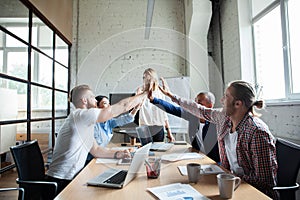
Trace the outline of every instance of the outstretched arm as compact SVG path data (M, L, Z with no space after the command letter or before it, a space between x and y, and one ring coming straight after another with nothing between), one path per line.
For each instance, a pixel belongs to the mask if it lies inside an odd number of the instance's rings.
M170 114L174 115L178 117L182 117L182 108L178 106L173 105L173 104L161 99L155 98L155 97L151 100L150 98L150 102L152 103L161 109L165 111Z
M184 110L181 106L177 106L171 103L166 101L152 96L152 91L150 90L148 94L148 97L151 103L152 103L161 109L172 115L182 118L188 121L190 120L192 114ZM162 82L162 87L160 88L163 93L166 94L171 94L173 98L173 93L172 95L167 84L164 80L165 79L161 78Z
M121 150L115 151L117 150L112 150L99 146L95 140L92 149L91 148L90 152L94 157L99 158L114 158L118 159L122 158L131 157L130 151L126 149L127 150Z
M102 109L102 110L99 115L98 118L97 122L102 122L106 121L123 113L140 104L147 96L147 92L143 92L145 93L140 94L130 97L123 99L117 103L106 108Z

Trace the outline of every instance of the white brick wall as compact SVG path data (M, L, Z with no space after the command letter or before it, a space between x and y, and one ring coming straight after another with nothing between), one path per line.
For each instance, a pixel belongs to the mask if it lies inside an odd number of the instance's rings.
M149 41L144 40L144 27L146 19L146 11L147 1L137 0L129 0L125 1L117 0L79 0L74 6L79 8L74 14L74 21L78 18L79 24L74 23L74 39L72 51L72 70L78 66L78 83L88 83L94 88L96 93L108 94L110 92L131 92L142 83L142 72L147 67L152 67L156 69L160 76L178 76L186 73L186 64L184 59L186 55L186 42L184 37L181 33L185 33L184 14L184 0L165 0L155 1L154 14L152 22L153 31ZM214 59L210 61L209 79L210 90L216 94L217 105L223 93L222 83L218 82L221 76L221 47L220 42L223 40L224 83L242 78L240 44L238 6L239 0L222 0L220 12L222 30L218 30L219 26L217 22L218 18L213 19L209 47ZM268 124L274 134L282 135L300 141L299 125L300 121L300 105L295 105L280 107L268 106L263 118ZM78 53L78 65L76 65L77 55ZM218 36L222 32L222 39ZM163 28L161 31L156 28ZM78 41L78 50L76 48Z
M78 3L78 32L74 39L74 44L78 44L77 56L78 62L77 83L88 83L94 89L96 94L101 93L106 95L110 92L133 92L142 82L142 74L145 68L151 67L155 68L160 76L166 76L170 77L175 76L185 75L185 49L184 26L184 9L183 1L179 0L167 0L155 1L152 23L152 32L149 40L144 40L144 28L146 20L147 1L137 0L80 0ZM73 65L76 65L76 61L72 61Z

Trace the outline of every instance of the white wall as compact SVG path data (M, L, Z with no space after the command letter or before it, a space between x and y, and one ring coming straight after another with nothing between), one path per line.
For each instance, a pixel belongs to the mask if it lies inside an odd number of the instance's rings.
M191 97L193 98L201 91L206 91L210 90L209 79L209 75L207 47L207 36L211 18L212 14L211 3L210 1L202 0L185 0L186 33L187 37L186 41L187 55L187 74L191 79Z
M157 70L159 76L171 77L185 75L185 44L184 25L184 3L180 0L167 0L155 1L151 31L149 40L144 38L147 6L147 0L130 0L126 1L116 0L94 0L84 1L80 0L76 4L78 8L77 12L73 11L77 16L73 18L78 21L77 28L73 43L73 55L77 54L76 60L72 61L72 66L77 67L77 84L85 83L90 85L94 90L96 94L103 94L107 95L110 92L134 92L138 86L142 84L142 74L145 68L151 67Z
M192 24L197 25L197 29L193 27L189 29L189 33L190 39L185 35L185 4L184 0L165 0L155 1L153 14L151 31L149 40L144 38L147 7L147 0L130 0L126 1L116 0L95 0L83 1L81 0L74 3L74 24L74 38L72 50L72 68L76 70L76 78L72 80L72 85L85 83L90 85L94 90L96 94L103 94L107 95L110 92L134 92L138 86L142 84L142 74L145 68L151 67L157 70L159 76L170 77L174 77L190 75L192 84L191 91L199 92L199 89L208 89L208 75L207 42L206 38L211 16L211 6L209 0L199 0L189 1L192 9L188 13L190 17L187 21ZM186 40L191 40L189 43L190 51L186 49ZM200 48L202 52L198 53Z

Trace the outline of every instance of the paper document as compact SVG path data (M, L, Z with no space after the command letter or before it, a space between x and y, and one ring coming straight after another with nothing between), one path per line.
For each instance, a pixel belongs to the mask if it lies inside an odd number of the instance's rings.
M102 164L106 163L117 164L119 160L120 159L116 159L102 158L97 158L95 163L98 164Z
M200 159L204 158L204 155L198 153L192 152L194 153L180 153L166 154L162 155L161 158L162 161L170 161L172 162L181 160L192 159Z
M161 186L149 188L147 188L147 190L154 194L154 195L160 199L167 200L175 200L173 199L180 200L208 200L210 199L206 197L193 188L191 185L187 184L175 183L176 184L172 184Z
M121 151L128 150L135 151L139 148L135 147L113 147L109 149L114 150Z
M215 165L201 165L201 169L204 169L199 172L202 174L215 174L224 173L224 172L219 166ZM187 170L186 166L178 166L178 169L182 175L187 175Z

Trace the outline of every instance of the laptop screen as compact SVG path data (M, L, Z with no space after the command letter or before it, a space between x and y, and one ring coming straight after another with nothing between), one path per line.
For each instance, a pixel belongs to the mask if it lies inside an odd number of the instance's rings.
M112 105L116 103L125 98L130 97L135 95L135 93L111 93L109 94L110 104ZM138 113L135 115L134 122L129 123L122 126L119 128L133 128L134 131L134 128L138 126L139 119L139 115ZM125 114L120 114L123 115Z

